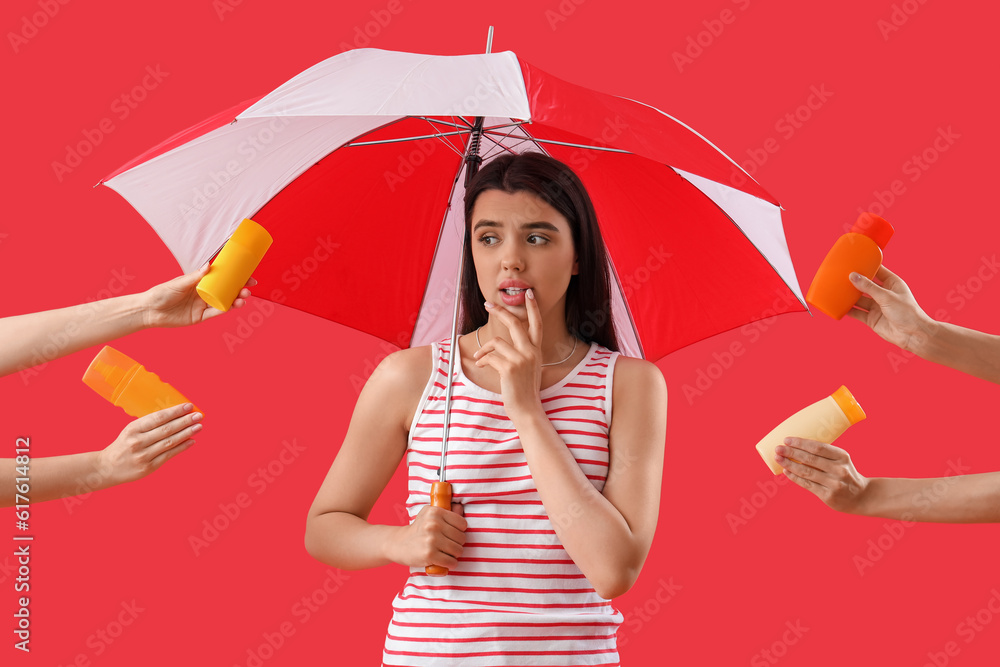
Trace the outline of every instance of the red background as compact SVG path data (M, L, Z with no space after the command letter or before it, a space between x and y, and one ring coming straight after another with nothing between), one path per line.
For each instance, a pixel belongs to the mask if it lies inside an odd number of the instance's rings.
M749 163L759 181L783 204L787 240L803 289L836 237L898 179L904 187L883 210L896 229L885 263L906 279L926 310L972 328L1000 332L1000 280L983 260L996 256L1000 235L993 210L997 7L980 2L964 10L918 0L824 3L701 0L697 3L508 2L503 7L408 0L351 3L350 8L299 1L179 0L170 4L69 0L24 43L10 43L47 1L8 0L1 10L6 212L0 219L0 316L77 304L116 287L114 270L130 275L125 292L141 291L180 273L177 264L144 221L114 191L92 187L102 177L167 136L240 101L263 93L354 42L368 25L374 47L439 54L482 52L488 24L496 25L494 51L512 49L530 63L569 81L652 104L693 126L736 160ZM671 395L659 530L642 577L616 605L627 615L620 638L623 664L916 665L993 665L1000 646L1000 620L987 610L977 631L958 626L982 610L999 585L996 527L897 523L838 514L793 485L764 489L772 479L752 445L785 416L846 383L870 415L840 440L865 475L939 476L955 461L977 473L1000 469L995 385L916 359L893 364L894 349L857 322L797 313L701 342L660 361ZM223 335L235 333L260 303L193 329L141 331L117 345L198 402L209 416L196 446L147 479L94 495L71 507L58 500L33 508L32 653L23 656L7 629L2 662L68 666L82 654L92 665L253 665L260 646L284 624L295 632L263 656L265 665L378 664L392 598L405 578L400 566L351 573L307 620L295 605L321 588L327 570L303 549L305 513L344 435L356 396L354 385L386 351L377 340L280 306L230 352ZM26 381L14 374L0 381L0 456L12 456L16 436L30 436L36 457L102 448L129 420L79 382L96 347L53 362ZM188 541L243 492L253 500L197 557ZM52 165L107 117L114 126L72 172L58 179ZM147 65L169 74L122 120L112 102L142 82ZM306 449L263 488L250 477L277 458L286 439ZM372 518L395 523L404 488L398 474ZM13 576L0 568L0 628L12 628ZM830 94L797 128L781 121L809 100L813 86ZM915 180L905 163L926 150L937 160ZM856 562L881 538L888 550L860 574ZM143 611L118 635L118 612L133 601ZM934 156L935 136L949 128L959 137ZM703 395L684 394L702 373L714 376ZM726 517L762 505L734 531ZM0 537L15 533L10 510L1 513ZM688 48L696 57L679 68L673 55ZM734 341L743 344L741 357L724 357ZM110 644L98 638L99 629L117 635Z

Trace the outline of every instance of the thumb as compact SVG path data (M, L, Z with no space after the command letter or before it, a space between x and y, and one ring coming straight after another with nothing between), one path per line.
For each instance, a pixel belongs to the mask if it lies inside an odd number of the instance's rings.
M866 277L856 272L852 272L849 276L851 283L858 289L864 293L869 295L878 300L876 297L885 289Z
M174 279L176 285L181 288L185 289L199 282L208 272L210 268L210 263L208 261L200 267Z

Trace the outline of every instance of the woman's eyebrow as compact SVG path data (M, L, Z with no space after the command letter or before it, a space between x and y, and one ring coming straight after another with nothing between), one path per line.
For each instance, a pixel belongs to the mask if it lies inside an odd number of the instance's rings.
M556 233L560 231L557 226L549 222L540 221L530 222L520 225L520 229L542 229ZM504 226L501 223L486 219L482 219L475 223L473 228L473 232L477 231L481 228L500 228Z

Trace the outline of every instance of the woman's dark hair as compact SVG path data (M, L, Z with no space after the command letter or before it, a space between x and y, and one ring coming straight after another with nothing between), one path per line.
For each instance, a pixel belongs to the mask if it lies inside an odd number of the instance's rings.
M569 223L579 268L578 274L571 276L566 295L566 324L570 332L585 342L595 341L611 350L619 350L611 310L610 275L605 247L591 200L578 176L565 164L544 154L531 152L522 154L504 154L485 164L473 178L465 193L465 227L467 242L465 247L462 277L462 312L461 333L469 333L488 322L488 314L483 304L485 299L479 287L472 252L472 212L478 196L488 190L496 190L510 194L525 192L537 196L558 211Z

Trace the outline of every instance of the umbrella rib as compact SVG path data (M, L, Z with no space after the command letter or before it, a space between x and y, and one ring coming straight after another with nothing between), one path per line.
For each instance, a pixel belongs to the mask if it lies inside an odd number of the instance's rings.
M525 122L521 121L511 123L503 124L495 126L488 127L484 127L483 132L486 133L498 133L494 130L501 130L508 127L515 128L519 127L525 124Z
M511 128L499 141L488 135L484 131L484 136L491 141L497 146L511 153L514 153L513 147L506 146L502 142L508 138L514 130L518 128L521 124L514 124ZM526 134L525 136L516 146L529 140ZM492 149L483 156L484 160L490 155ZM495 133L489 133L490 136Z
M569 147L580 148L627 154L634 154L630 151L607 147L596 146L551 140L532 137L533 142L544 143L564 146Z
M439 141L445 145L454 153L459 157L463 157L463 153L457 148L448 140L442 137L437 137ZM424 117L422 118L430 124L434 127L432 119ZM445 122L444 124L453 126L457 127L459 126L454 124Z
M437 123L448 126L457 128L461 128L466 127L457 123L447 121L432 117L422 116L410 116L410 118L421 119L426 121L430 123Z
M427 135L389 139L368 141L364 142L352 142L345 145L347 147L353 147L384 144L396 143L449 136L469 134L468 131L461 130L455 132L435 133Z

